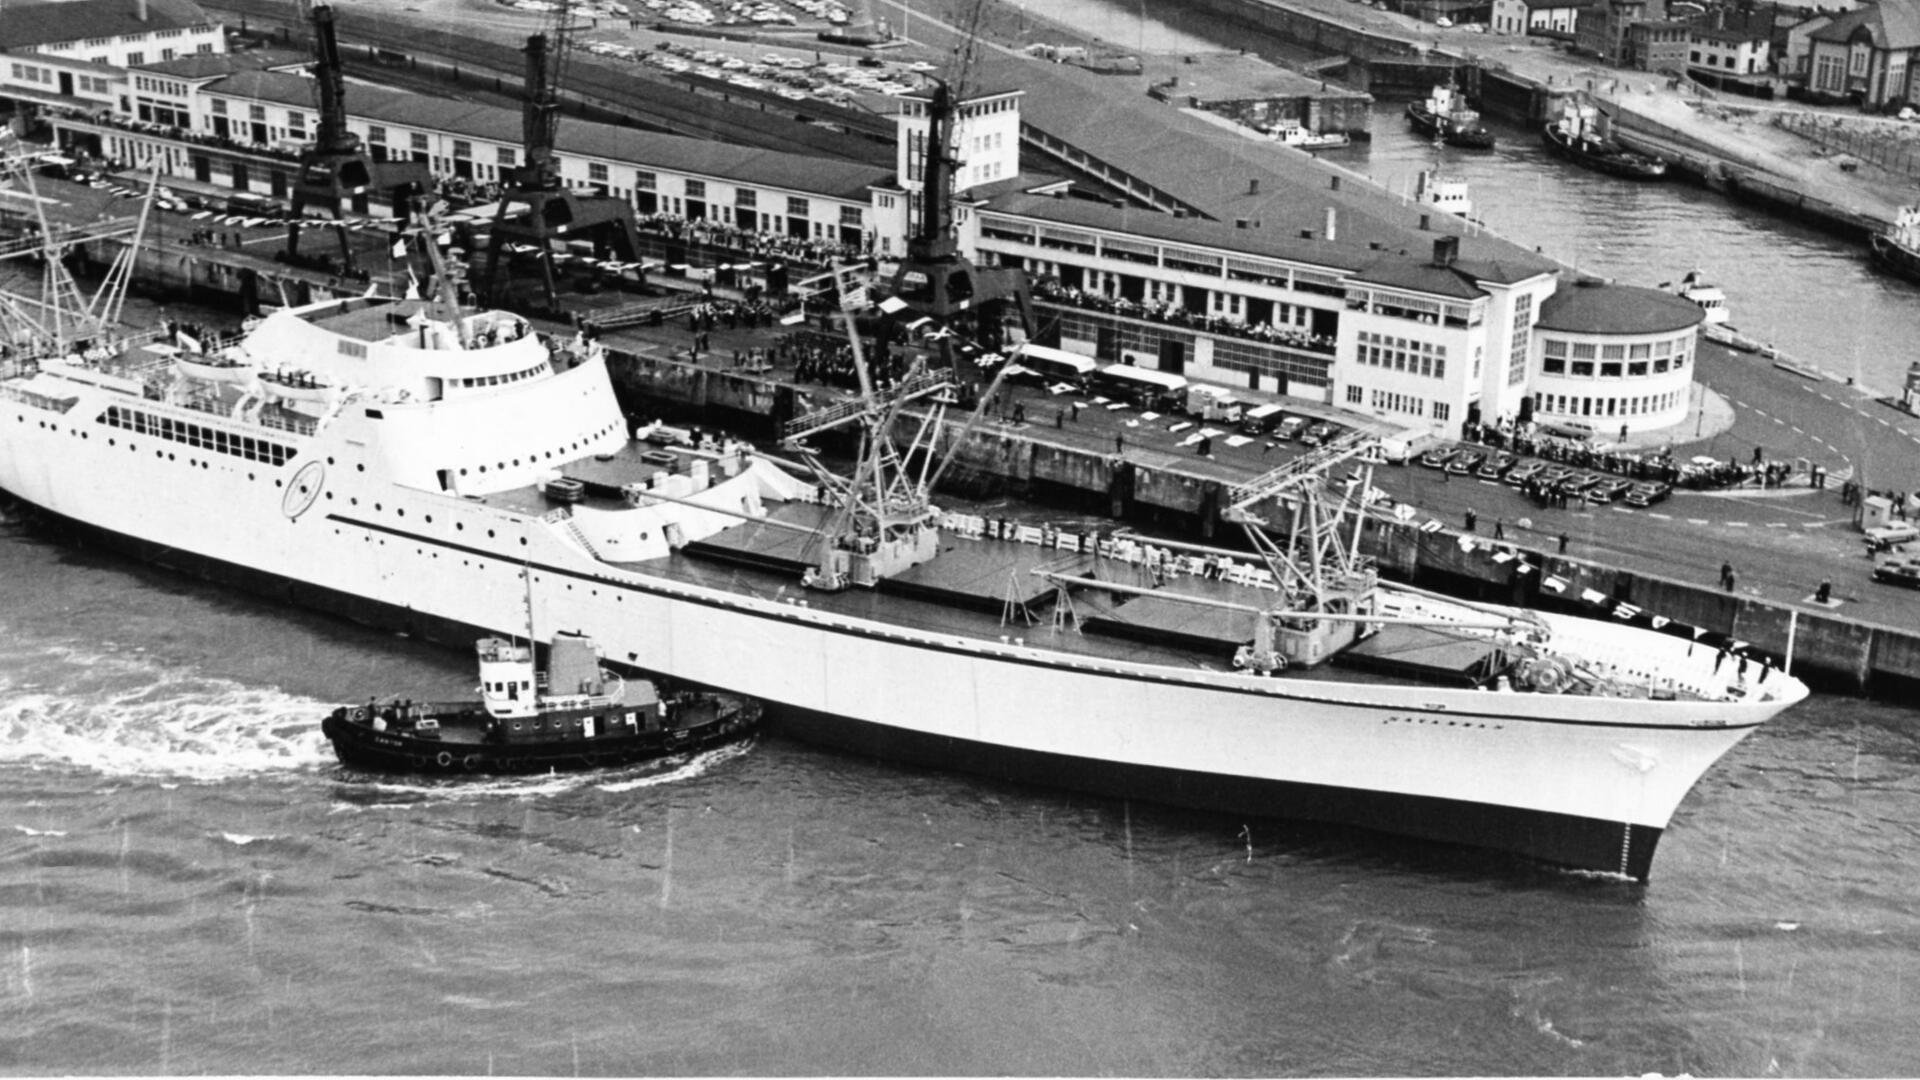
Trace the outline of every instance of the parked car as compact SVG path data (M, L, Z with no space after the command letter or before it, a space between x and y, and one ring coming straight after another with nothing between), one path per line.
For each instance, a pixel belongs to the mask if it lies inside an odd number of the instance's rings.
M1323 423L1312 424L1300 437L1300 441L1310 446L1319 446L1333 438L1337 431L1334 425Z
M1550 490L1555 489L1574 475L1573 470L1562 466L1549 466L1541 469L1534 478L1537 484L1543 488Z
M1512 454L1501 452L1490 456L1475 472L1480 479L1497 481L1503 478L1507 472L1516 466L1518 459Z
M1866 530L1863 539L1870 554L1886 551L1896 546L1912 542L1920 537L1920 529L1908 524L1898 524L1878 527Z
M1603 477L1593 473L1577 473L1559 482L1558 489L1571 497L1582 497L1588 489L1604 481Z
M1624 501L1629 505L1640 507L1649 507L1668 498L1672 490L1671 485L1661 482L1645 482L1634 485L1624 496Z
M1623 478L1603 479L1587 488L1584 494L1587 501L1598 504L1609 503L1619 500L1634 486L1632 482Z
M1421 465L1431 468L1445 469L1451 460L1458 452L1458 448L1442 446L1430 449L1419 458Z
M1456 454L1446 465L1447 472L1456 475L1470 475L1477 471L1486 459L1487 455L1482 452L1469 450Z
M1274 440L1280 442L1291 441L1301 436L1308 426L1304 418L1296 416L1287 416L1271 427L1271 435Z
M1546 463L1536 460L1528 460L1514 465L1504 474L1503 479L1506 483L1517 486L1521 486L1540 475L1547 467Z

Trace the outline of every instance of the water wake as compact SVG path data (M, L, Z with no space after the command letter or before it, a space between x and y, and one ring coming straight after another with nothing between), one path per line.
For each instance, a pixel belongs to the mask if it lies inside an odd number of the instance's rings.
M39 645L30 649L0 648L0 764L57 765L88 769L110 776L162 776L210 781L270 771L311 768L331 758L318 725L328 706L270 688L254 687L160 664L144 656L65 645Z

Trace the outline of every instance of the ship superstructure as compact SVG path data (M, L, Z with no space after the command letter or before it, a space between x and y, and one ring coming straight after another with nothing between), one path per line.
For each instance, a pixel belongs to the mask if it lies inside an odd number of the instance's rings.
M445 292L427 301L364 297L275 313L219 356L137 354L123 363L47 360L0 381L0 489L166 563L453 643L536 623L592 636L611 663L756 697L798 737L947 768L1237 813L1331 821L1517 852L1552 862L1646 878L1657 838L1696 779L1747 733L1807 693L1797 680L1640 627L1458 601L1381 581L1356 541L1372 485L1328 479L1363 460L1364 443L1345 439L1233 491L1231 517L1247 526L1253 554L1133 536L1062 531L940 509L930 499L939 470L891 431L931 432L943 376L923 369L797 422L794 440L848 417L865 428L863 463L838 484L730 440L690 442L659 425L630 433L594 343L542 340L519 316L455 308L452 275L435 266Z

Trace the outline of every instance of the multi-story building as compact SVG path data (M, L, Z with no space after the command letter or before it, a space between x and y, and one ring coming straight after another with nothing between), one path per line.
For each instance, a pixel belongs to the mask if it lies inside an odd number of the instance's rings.
M0 96L31 103L84 107L101 99L82 80L107 77L109 72L191 55L226 52L224 27L189 0L17 0L0 11L0 53L7 54L0 68Z
M1637 22L1628 28L1629 53L1634 57L1634 65L1642 70L1675 74L1684 72L1689 65L1690 40L1693 32L1693 25L1683 20L1665 20Z
M1630 48L1629 29L1635 23L1650 21L1663 21L1667 18L1666 0L1596 0L1591 6L1583 10L1575 27L1576 45L1580 50L1616 64L1632 66L1635 60Z
M1828 24L1808 35L1809 51L1807 90L1833 99L1857 98L1864 109L1883 110L1920 99L1914 83L1914 69L1920 65L1920 0L1883 0L1878 4L1835 15Z
M1656 429L1680 423L1688 416L1695 348L1704 311L1692 302L1663 291L1583 280L1556 293L1542 303L1533 337L1536 374L1532 381L1535 418L1581 422L1603 435Z
M1688 65L1718 76L1749 76L1769 73L1772 65L1772 42L1774 34L1773 12L1729 12L1723 8L1714 11L1707 22L1696 22L1689 35Z

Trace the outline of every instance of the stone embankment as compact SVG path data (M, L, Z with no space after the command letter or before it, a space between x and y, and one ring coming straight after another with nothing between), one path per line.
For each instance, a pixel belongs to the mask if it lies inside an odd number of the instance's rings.
M1910 693L1920 684L1920 630L1865 623L1672 578L1603 565L1540 547L1468 537L1417 516L1410 520L1377 520L1362 541L1365 549L1389 576L1485 599L1602 617L1620 602L1745 643L1749 650L1791 665L1792 672L1825 689L1887 697ZM1047 439L1045 430L1011 430L997 425L968 432L955 452L953 474L968 480L976 491L1013 494L1056 505L1099 508L1122 522L1149 523L1226 543L1233 534L1220 520L1229 481L1197 459L1093 450ZM614 350L611 371L629 413L698 415L704 421L774 431L800 407L793 388L764 378ZM942 451L963 434L963 425L949 421L938 444Z

